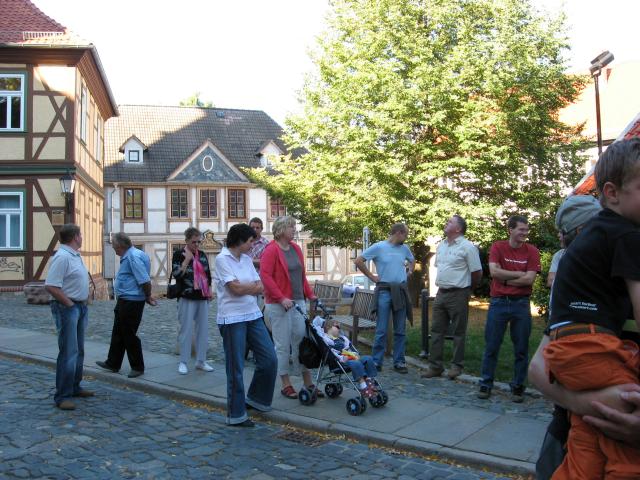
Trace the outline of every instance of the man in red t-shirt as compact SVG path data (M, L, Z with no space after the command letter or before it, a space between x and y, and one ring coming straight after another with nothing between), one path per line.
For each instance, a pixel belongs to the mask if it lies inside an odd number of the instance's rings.
M495 241L491 247L489 255L489 266L492 279L490 291L491 300L485 327L485 348L481 370L480 388L478 398L485 399L490 398L499 351L503 340L507 325L510 327L510 335L513 343L515 360L514 377L511 383L512 401L519 403L524 400L524 383L527 374L528 360L528 345L531 329L531 318L529 298L536 275L541 270L540 261L540 254L537 248L525 242L529 232L528 220L523 216L515 215L508 219L509 240Z

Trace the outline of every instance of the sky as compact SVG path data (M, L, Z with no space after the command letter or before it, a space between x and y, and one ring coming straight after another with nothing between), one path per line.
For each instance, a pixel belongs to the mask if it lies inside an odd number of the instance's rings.
M325 27L328 0L156 0L31 0L46 14L96 46L117 104L158 105L175 105L198 91L202 100L212 101L216 107L263 110L282 125L288 113L299 111L298 98L306 73L313 69L308 53ZM640 53L633 39L640 16L640 0L608 0L602 3L591 0L532 0L535 5L551 12L565 11L572 50L568 53L570 71L586 71L591 60L604 49L614 53L616 63L640 59Z

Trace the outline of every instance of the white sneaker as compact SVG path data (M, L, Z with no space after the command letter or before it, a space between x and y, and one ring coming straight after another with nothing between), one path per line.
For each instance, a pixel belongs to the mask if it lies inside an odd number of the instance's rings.
M178 373L184 375L185 375L188 373L188 369L186 363L180 362L178 368Z
M215 369L213 367L206 362L202 362L204 363L196 363L196 364L195 368L207 372L211 372Z

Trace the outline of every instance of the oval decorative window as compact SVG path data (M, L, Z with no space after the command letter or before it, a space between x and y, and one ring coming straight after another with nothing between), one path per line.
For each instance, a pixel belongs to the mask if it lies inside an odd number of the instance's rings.
M209 172L213 169L213 163L214 165L213 159L210 155L206 155L202 160L202 167L204 171Z

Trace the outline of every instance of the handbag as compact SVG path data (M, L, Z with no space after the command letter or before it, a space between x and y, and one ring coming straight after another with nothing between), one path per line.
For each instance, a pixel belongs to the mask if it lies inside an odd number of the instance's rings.
M319 346L318 346L308 323L306 323L306 334L302 339L299 345L298 359L301 364L310 369L319 367L321 362L322 356Z
M166 296L169 299L174 299L179 298L182 291L182 284L175 279L177 283L171 284L172 276L172 271L170 274L169 281L167 285L167 289Z

